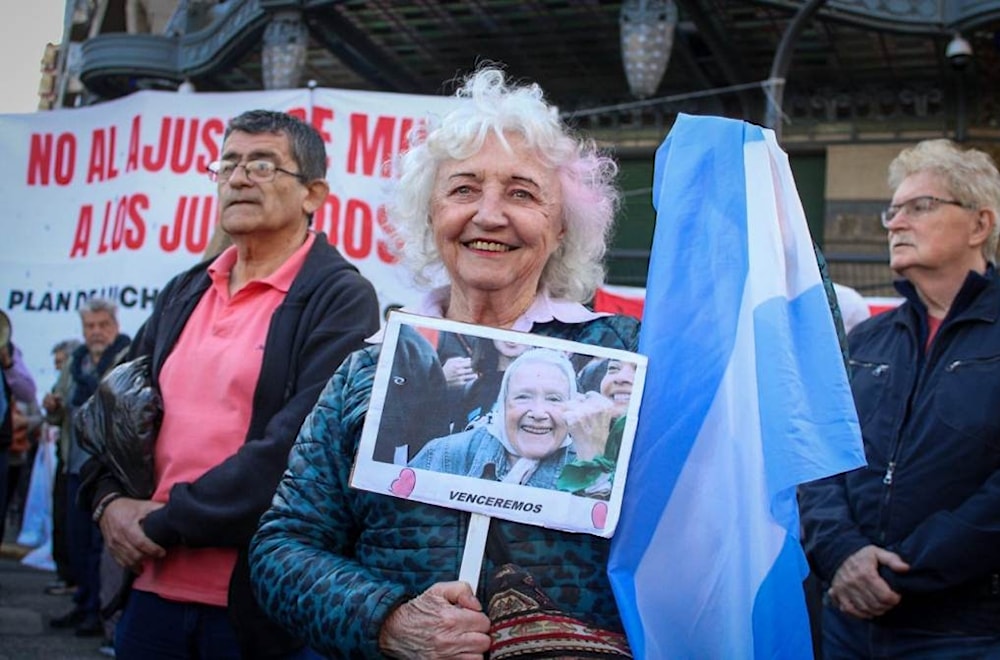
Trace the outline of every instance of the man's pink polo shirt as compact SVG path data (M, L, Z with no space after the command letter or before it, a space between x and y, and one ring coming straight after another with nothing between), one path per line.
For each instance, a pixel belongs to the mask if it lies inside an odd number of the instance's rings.
M156 489L152 500L167 503L172 486L179 483L190 483L234 455L244 443L252 412L252 403L261 368L264 347L272 314L284 299L317 236L310 232L304 244L268 278L250 281L232 297L229 293L230 274L236 262L236 247L225 250L207 270L212 283L201 298L161 370L159 381L164 403L164 416L155 449ZM146 562L133 587L172 600L226 606L229 580L237 557L237 548L192 548L180 546L169 548L164 559ZM247 475L246 489L255 488L254 475Z

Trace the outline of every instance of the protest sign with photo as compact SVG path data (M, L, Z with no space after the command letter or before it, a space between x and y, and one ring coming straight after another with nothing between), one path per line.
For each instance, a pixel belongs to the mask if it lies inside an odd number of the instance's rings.
M353 487L523 523L611 537L617 523L646 370L646 358L634 353L542 336L393 312L386 326L369 408L351 480ZM484 358L468 381L449 384L442 374L435 378L426 365L438 371L448 342L480 347Z

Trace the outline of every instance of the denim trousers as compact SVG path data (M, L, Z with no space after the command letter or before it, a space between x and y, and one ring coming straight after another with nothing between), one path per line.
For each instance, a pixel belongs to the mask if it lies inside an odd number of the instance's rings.
M149 592L132 590L121 619L116 626L114 638L117 660L237 660L241 657L238 640L225 608L195 603L185 603L167 600ZM287 655L284 660L322 660L322 656L306 647Z
M132 590L123 614L115 629L115 648L117 660L239 660L240 654L238 642L225 608L203 604L169 601L149 592Z
M995 635L973 636L891 627L851 617L830 606L825 606L822 612L822 650L823 660L885 660L901 658L917 660L1000 660L1000 631Z

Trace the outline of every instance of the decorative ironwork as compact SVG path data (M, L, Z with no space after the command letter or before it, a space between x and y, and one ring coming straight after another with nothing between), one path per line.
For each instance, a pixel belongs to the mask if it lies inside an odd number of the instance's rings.
M308 30L299 11L282 11L274 14L264 31L262 57L262 71L264 88L268 90L292 88L297 87L304 71L308 46Z

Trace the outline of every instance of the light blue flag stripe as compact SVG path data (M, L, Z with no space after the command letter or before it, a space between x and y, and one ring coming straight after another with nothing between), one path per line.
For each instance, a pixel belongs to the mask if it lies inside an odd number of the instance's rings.
M806 569L798 538L798 515L794 494L796 484L861 465L860 438L836 337L787 160L769 133L741 121L681 116L657 153L653 195L657 214L640 349L650 361L619 528L613 540L609 573L633 650L638 658L803 658L811 653L801 582Z

